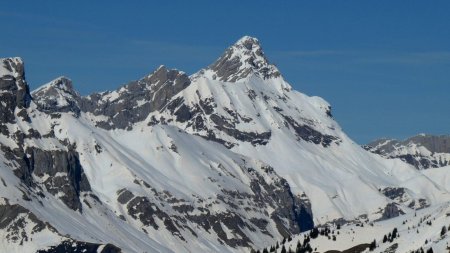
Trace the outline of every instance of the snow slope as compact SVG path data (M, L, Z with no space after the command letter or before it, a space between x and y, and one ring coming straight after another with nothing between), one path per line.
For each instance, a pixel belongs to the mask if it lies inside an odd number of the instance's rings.
M365 222L343 225L339 229L335 226L328 226L329 232L327 235L320 235L316 238L310 240L309 244L311 248L318 252L339 252L353 248L354 250L349 252L373 252L377 253L392 252L414 252L420 249L426 251L432 248L434 252L445 252L449 251L450 236L449 232L441 234L443 226L447 232L450 225L450 208L448 203L442 205L438 205L425 209L388 220L379 222ZM291 241L284 244L284 248L287 250L291 249L296 251L298 242L304 247L305 238L310 237L310 232L305 232L300 235L293 237ZM396 237L391 240L389 234L393 234L394 229L397 229ZM369 246L374 240L376 246L373 250L369 251ZM282 244L276 252L282 252ZM324 225L319 231L326 230ZM386 234L387 240L383 240ZM360 250L356 250L359 246Z
M447 167L435 168L424 171L423 170L423 174L429 178L437 184L443 187L448 191L450 191L450 176L449 172L450 170L450 166L445 166Z

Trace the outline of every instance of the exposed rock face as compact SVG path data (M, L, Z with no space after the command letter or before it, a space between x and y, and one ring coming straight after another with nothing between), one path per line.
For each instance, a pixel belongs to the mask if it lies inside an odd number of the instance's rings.
M211 114L210 119L215 125L217 129L236 139L236 140L253 143L253 145L265 145L268 141L270 139L271 133L270 131L261 133L249 132L245 132L237 130L235 126L235 123L231 121L227 121L227 119L216 114Z
M251 194L243 192L222 189L222 193L217 195L217 200L205 206L211 200L199 198L193 203L187 203L183 200L174 198L169 192L158 192L154 190L156 199L152 200L144 196L136 196L127 189L123 189L118 192L118 202L126 207L128 216L139 221L144 225L156 229L161 229L158 224L164 224L164 227L174 235L185 241L183 234L188 233L197 237L198 229L195 233L191 228L192 224L210 233L215 233L222 242L232 247L250 247L252 242L245 232L247 230L253 231L260 230L274 239L276 235L268 231L269 223L274 222L279 233L286 237L311 229L314 225L309 200L306 196L294 196L285 180L281 178L276 178L274 183L270 183L256 170L252 168L242 168L244 172L249 174L253 179L250 186L252 190ZM248 216L255 212L260 215L249 219L242 215L242 203L246 203L245 212ZM211 211L218 204L229 206L226 211L216 212ZM274 175L273 168L265 167L261 170L270 175ZM268 205L274 210L269 217L263 212ZM162 198L170 203L170 208L161 204ZM230 230L236 236L231 239L225 230ZM224 171L228 170L223 166Z
M85 175L76 152L72 150L66 151L45 151L37 149L26 150L26 154L29 158L29 165L28 169L33 172L32 174L41 179L47 191L55 196L58 195L61 200L71 209L81 211L82 207L80 200L80 193L89 191L91 190L90 185Z
M16 142L17 147L13 147L0 143L0 148L3 154L11 161L16 162L14 173L32 191L38 191L37 186L42 186L51 194L59 197L67 206L74 210L81 210L81 204L79 198L80 192L89 191L90 187L79 161L77 153L68 146L68 151L63 150L47 151L38 148L24 147L27 139L40 139L43 135L31 127L26 133L19 129L14 133L10 133L5 125L7 123L16 123L18 119L31 122L26 109L30 105L31 99L28 86L25 80L24 66L20 58L1 59L0 80L1 97L0 124L1 135ZM76 100L80 97L73 89L70 80L63 78L59 78L38 92L42 97L38 104L43 111L48 113L76 111ZM35 176L44 181L36 181ZM63 97L68 99L62 101ZM18 110L17 115L13 114Z
M107 129L119 128L122 129L130 129L132 124L138 122L143 121L151 112L160 110L164 108L173 96L185 88L190 84L190 79L186 74L177 70L168 70L165 66L161 66L151 74L138 81L131 82L117 91L101 93L96 93L87 97L82 97L81 106L82 111L91 113L97 115L107 116L108 120L97 122L98 126Z
M390 139L383 139L377 140L364 146L365 149L387 158L398 158L414 166L418 169L436 168L450 165L450 136L444 136L446 135L439 136L427 135L423 134L421 135L415 136L402 141Z
M419 199L414 199L408 194L406 189L402 187L387 187L381 190L381 191L384 195L390 199L395 201L397 203L401 203L406 205L411 208L416 209L421 209L426 207L430 205L429 204L426 199L421 198Z
M25 75L23 61L19 58L6 58L4 59L0 59L0 101L1 99L0 108L0 124L2 125L6 123L13 123L15 120L14 112L16 107L19 109L23 109L29 106L31 99L28 86L25 80ZM4 133L6 128L0 126L0 131ZM27 117L24 114L24 119Z
M71 112L78 116L80 112L80 103L81 97L79 93L73 89L72 81L65 77L60 77L41 87L37 90L32 92L32 96L34 97L34 101L38 106L40 110L49 113L67 112Z
M378 220L384 220L392 218L405 214L402 210L398 208L397 204L393 203L389 203L383 210L381 218Z
M316 144L320 144L324 147L328 147L331 143L335 143L338 144L341 140L337 137L320 133L320 132L307 125L302 125L295 121L292 117L283 115L284 118L286 122L286 126L288 123L294 130L298 138L308 142L311 142Z
M215 62L208 67L206 71L210 70L213 74L213 78L221 81L230 82L235 82L245 78L252 74L255 74L265 79L280 76L280 73L276 67L268 62L257 39L251 37L245 36L225 51L225 53Z
M384 195L393 200L398 199L402 199L405 197L406 191L405 193L405 188L399 187L388 187L384 189L383 188L382 192Z
M7 231L6 238L1 238L10 242L20 244L29 241L32 236L46 229L56 232L56 230L37 218L34 214L22 206L17 204L9 204L9 201L5 199L0 199L0 229ZM31 225L32 229L31 234L28 234L26 227Z
M450 136L440 135L442 136L424 135L420 135L412 137L409 140L410 142L419 144L423 146L429 150L429 151L437 153L450 153Z
M133 124L144 120L151 112L160 110L164 108L173 96L185 88L190 84L190 79L186 74L177 70L169 70L165 66L161 66L149 75L137 81L133 81L116 91L111 92L97 93L84 97L74 90L70 79L63 77L58 78L51 82L39 88L32 94L40 110L49 113L53 113L57 115L58 113L71 112L78 116L81 112L90 113L97 116L106 116L106 119L97 122L97 126L107 129L130 129Z
M396 253L396 251L398 247L398 243L395 243L393 244L386 249L383 253Z
M36 215L26 208L17 204L10 204L8 199L0 198L0 229L7 232L2 240L9 243L20 245L31 244L33 240L38 240L44 238L49 241L65 240L58 245L50 247L49 249L38 250L39 253L67 253L65 252L94 253L100 252L105 253L117 253L122 252L119 248L111 244L98 244L78 241L63 237L52 225L39 219Z
M237 111L227 108L222 108L226 113L225 115L217 113L218 109L216 102L213 97L202 98L197 91L198 102L191 104L187 103L184 98L179 97L169 102L162 112L164 113L157 119L154 115L148 125L166 124L184 125L185 129L208 140L214 141L222 144L229 148L235 146L237 141L248 142L255 146L267 144L271 136L271 131L257 132L246 130L239 130L238 124L243 122L248 123L254 119L240 115ZM219 137L225 135L230 138Z
M23 183L29 187L31 191L38 190L37 186L43 186L46 191L53 195L58 196L70 209L81 211L82 207L80 200L80 196L81 192L87 192L91 190L89 182L85 175L76 152L72 150L66 151L61 150L51 151L47 151L35 148L28 148L25 150L16 149L12 150L6 147L2 146L2 150L9 159L16 162L18 166L14 169L14 173Z
M56 246L52 246L50 249L40 250L36 253L68 253L66 252L75 253L121 253L122 251L121 249L111 244L107 244L105 245L71 240L67 240Z
M315 227L314 226L313 213L311 208L311 204L310 200L306 194L303 194L299 196L296 196L296 207L295 205L296 220L299 226L301 232L310 230Z

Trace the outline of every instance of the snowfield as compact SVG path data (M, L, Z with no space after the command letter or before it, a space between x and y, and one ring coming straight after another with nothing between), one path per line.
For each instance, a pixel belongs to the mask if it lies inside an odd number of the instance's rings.
M320 235L315 239L311 239L309 243L312 249L318 252L325 252L333 250L344 251L355 247L364 245L367 249L356 252L414 252L422 248L425 252L431 248L436 252L445 252L449 251L450 234L446 233L442 234L443 226L447 232L450 225L450 205L447 203L442 205L438 205L400 216L389 220L377 222L359 222L355 224L348 224L341 226L338 230L336 226L329 226L330 231L328 235ZM309 231L294 237L291 241L284 244L286 250L292 249L295 253L299 241L303 247L305 238L310 236ZM393 234L394 228L398 231L395 238L390 239L389 234ZM374 241L376 246L372 251L368 246ZM281 245L276 252L282 252L282 246ZM326 226L324 226L318 230L324 230ZM387 240L383 241L386 234Z

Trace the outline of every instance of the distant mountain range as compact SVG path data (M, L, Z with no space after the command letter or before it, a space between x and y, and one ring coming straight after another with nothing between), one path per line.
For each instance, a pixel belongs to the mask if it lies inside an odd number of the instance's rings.
M438 168L450 165L450 136L446 135L438 136L421 134L402 141L393 139L382 139L374 141L364 146L365 149L389 159L398 158L414 166L418 169Z

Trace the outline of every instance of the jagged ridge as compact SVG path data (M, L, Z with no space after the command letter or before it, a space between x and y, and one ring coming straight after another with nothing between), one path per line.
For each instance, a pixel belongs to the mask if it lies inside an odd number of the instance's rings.
M446 135L438 136L421 134L402 141L391 139L381 139L372 142L363 147L367 150L387 158L398 158L414 166L418 169L438 168L450 165L450 136L444 136Z

